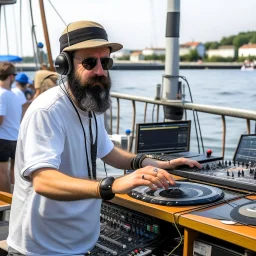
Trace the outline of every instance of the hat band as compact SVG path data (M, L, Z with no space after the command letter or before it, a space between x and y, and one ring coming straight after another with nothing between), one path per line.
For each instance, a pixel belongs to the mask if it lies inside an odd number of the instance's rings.
M103 39L107 41L108 41L108 37L106 31L103 29L99 27L85 27L87 28L82 28L68 32L60 37L59 42L60 40L60 52L62 52L64 48L84 41L95 39Z

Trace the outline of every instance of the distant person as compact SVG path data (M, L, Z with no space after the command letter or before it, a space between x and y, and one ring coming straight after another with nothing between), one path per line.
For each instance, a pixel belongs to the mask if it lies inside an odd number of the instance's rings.
M22 105L22 117L23 117L25 113L31 102L28 101L26 97L25 93L28 87L28 83L31 83L31 81L25 73L21 72L22 73L18 73L15 78L16 87L11 90L19 97L21 105Z
M198 59L197 64L202 64L203 63L202 59Z
M34 81L33 81L29 79L28 86L27 84L27 89L25 91L25 96L27 100L28 101L32 101L34 94L35 94Z
M160 188L167 188L175 183L173 177L165 169L170 169L183 164L201 168L199 162L186 158L180 158L169 161L158 161L143 154L135 155L119 148L114 146L107 133L104 124L104 114L111 104L110 94L111 82L109 71L113 63L109 53L122 49L122 44L108 42L106 30L99 24L91 21L81 21L69 24L60 38L60 46L61 52L56 61L59 65L58 72L62 75L66 74L67 66L70 72L67 76L67 81L48 90L35 99L26 113L21 125L17 147L15 170L15 185L9 224L9 233L7 241L9 248L9 255L51 255L58 256L84 255L94 247L99 236L100 228L100 219L101 199L110 200L117 194L126 194L136 187L143 185L153 189ZM134 169L132 173L115 179L109 176L99 181L96 165L96 158L101 158L105 163L119 169ZM64 55L69 56L69 61L65 61Z
M35 73L35 79L34 83L35 93L33 97L33 100L39 96L40 94L53 87L57 85L57 80L58 82L59 77L58 73L46 70L40 70Z
M15 78L15 88L12 89L13 92L19 97L21 104L22 105L26 103L27 101L25 95L25 91L27 88L28 80L29 80L28 76L24 73L18 73Z
M11 91L11 86L15 79L16 72L15 68L13 64L8 62L0 62L0 191L11 192L10 179L11 177L11 183L14 184L14 163L16 146L16 142L18 137L18 133L20 125L22 110L21 102L16 94ZM9 170L9 160L10 162L10 173Z

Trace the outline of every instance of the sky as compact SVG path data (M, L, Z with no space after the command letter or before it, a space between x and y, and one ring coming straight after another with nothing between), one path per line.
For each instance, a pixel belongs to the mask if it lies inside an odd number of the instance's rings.
M167 6L167 0L81 0L44 0L47 23L53 58L57 56L59 52L59 38L65 27L65 25L53 9L52 4L56 9L66 24L74 21L83 20L92 20L102 24L106 29L110 41L123 44L125 49L143 49L147 47L165 47L165 33ZM190 41L208 42L209 41L219 41L222 37L236 34L240 32L252 31L256 31L256 0L180 0L180 35L179 42L184 43ZM4 14L1 15L0 34L0 54L7 54L7 40L9 47L9 53L11 54L24 56L33 55L33 48L31 36L31 21L28 0L17 0L17 4L6 6L6 15L8 36L6 41L5 29ZM34 22L37 40L44 43L44 38L38 0L32 0ZM22 7L22 17L20 20L20 3ZM20 34L20 27L22 27L22 31Z

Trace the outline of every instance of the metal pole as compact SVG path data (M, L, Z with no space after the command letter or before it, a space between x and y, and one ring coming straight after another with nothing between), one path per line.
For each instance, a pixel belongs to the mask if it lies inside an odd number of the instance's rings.
M162 101L174 100L181 101L181 84L179 84L179 35L180 13L180 0L168 0L167 9L166 34L166 42L165 65L165 74L163 77L163 82ZM168 107L170 106L164 108L165 112L165 119L179 120L182 119L183 113L183 109L178 107Z
M6 9L4 5L3 9L4 13L5 28L6 35L7 49L7 53L9 56L9 44L8 35L8 31L6 17Z
M2 12L1 14L2 9L2 5L0 3L0 39L1 37L1 16ZM0 51L1 49L1 41L0 43Z
M47 24L46 19L45 13L43 0L39 0L41 16L43 27L45 39L47 51L48 61L50 65L50 70L55 71L53 63L52 55L51 50L49 39Z

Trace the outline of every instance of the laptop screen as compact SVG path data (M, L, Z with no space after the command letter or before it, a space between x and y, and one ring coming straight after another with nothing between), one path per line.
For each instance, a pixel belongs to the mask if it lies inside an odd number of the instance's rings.
M251 164L255 164L256 162L256 134L251 134L247 135L241 135L238 145L233 158L234 161L242 162L247 163L251 162Z
M146 123L136 124L135 153L169 153L189 151L190 140L191 120L185 121L175 121L159 123Z

